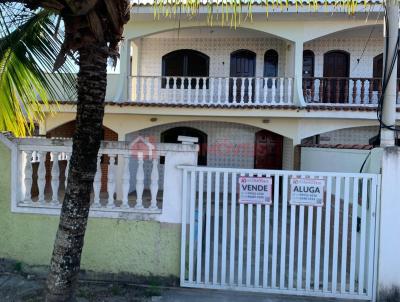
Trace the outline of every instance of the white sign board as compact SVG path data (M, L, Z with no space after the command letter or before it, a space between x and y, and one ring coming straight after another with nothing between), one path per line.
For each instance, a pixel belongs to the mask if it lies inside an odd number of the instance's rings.
M290 183L290 204L295 205L319 206L323 206L324 202L324 197L325 185L326 183L324 179L302 178L291 178Z
M272 178L268 177L248 177L241 176L239 179L239 193L240 191L239 199L239 203L248 204L261 204L268 205L272 203Z

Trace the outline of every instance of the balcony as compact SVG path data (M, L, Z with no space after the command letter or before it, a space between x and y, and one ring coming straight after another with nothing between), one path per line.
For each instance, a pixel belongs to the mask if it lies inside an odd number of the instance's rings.
M173 77L151 76L135 76L131 77L130 98L131 102L150 104L174 104L194 106L221 106L234 107L259 106L288 105L293 105L293 78L275 77Z

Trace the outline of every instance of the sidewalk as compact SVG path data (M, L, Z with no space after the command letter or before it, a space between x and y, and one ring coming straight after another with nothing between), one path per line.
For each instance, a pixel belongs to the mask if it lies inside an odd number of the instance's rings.
M154 286L145 286L121 284L102 282L95 282L83 281L79 283L77 291L77 302L133 302L137 301L146 302L250 302L315 302L319 301L324 302L331 302L339 300L332 299L301 297L241 292L233 291L223 291L196 289L180 288L165 288ZM32 275L24 275L16 273L0 273L0 302L39 302L44 301L44 280L37 278ZM339 302L346 302L343 299Z

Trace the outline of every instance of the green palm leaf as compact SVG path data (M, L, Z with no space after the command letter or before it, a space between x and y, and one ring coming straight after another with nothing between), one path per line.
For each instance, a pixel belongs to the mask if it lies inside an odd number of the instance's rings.
M61 98L60 87L62 87L64 97L71 99L75 97L75 78L73 74L67 71L73 70L72 64L67 62L57 74L51 76L46 73L51 71L62 44L56 17L46 10L40 10L32 13L24 18L19 19L18 22L10 22L9 15L0 14L0 131L11 131L17 136L23 136L32 131L35 122L39 122L43 119L45 111L52 112L51 101L56 101Z

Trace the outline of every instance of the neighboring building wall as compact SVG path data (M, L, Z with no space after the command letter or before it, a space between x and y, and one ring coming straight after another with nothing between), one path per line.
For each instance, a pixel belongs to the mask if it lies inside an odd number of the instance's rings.
M256 75L261 77L263 76L264 56L265 52L270 49L276 50L279 54L278 67L278 76L284 76L286 55L286 43L282 40L274 38L204 38L155 38L150 37L142 39L142 43L140 69L140 75L147 76L160 76L162 72L162 56L172 51L180 49L192 49L202 52L210 57L210 66L209 75L212 77L229 77L230 71L230 54L234 51L242 49L250 50L256 53Z
M370 127L365 127L345 129L338 130L324 133L320 135L320 144L356 144L365 145L369 144L369 139L378 134L379 128L375 126L368 126Z
M359 173L362 166L371 150L343 149L321 148L303 147L301 149L301 171L312 171L335 172L344 172Z
M82 269L102 273L129 273L136 276L153 277L168 277L172 276L175 281L179 274L180 236L181 224L162 223L155 221L138 221L119 219L96 218L89 220L82 257ZM11 155L9 149L0 142L0 169L4 177L0 183L0 258L7 258L33 265L43 265L48 266L53 248L54 241L59 219L57 216L11 213L10 205L11 187Z

